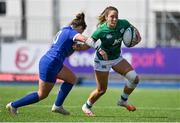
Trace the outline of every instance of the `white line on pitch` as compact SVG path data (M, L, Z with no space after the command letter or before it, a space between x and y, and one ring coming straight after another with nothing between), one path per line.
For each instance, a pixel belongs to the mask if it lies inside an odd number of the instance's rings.
M137 109L144 110L180 110L180 107L176 108L165 108L161 107L163 108L153 107L137 107ZM98 108L109 109L115 109L119 107L117 106L109 106L105 107L99 106L94 106L94 108ZM40 108L47 107L52 107L52 105L30 105L33 107L42 107ZM81 108L81 106L65 106L63 107L72 108Z

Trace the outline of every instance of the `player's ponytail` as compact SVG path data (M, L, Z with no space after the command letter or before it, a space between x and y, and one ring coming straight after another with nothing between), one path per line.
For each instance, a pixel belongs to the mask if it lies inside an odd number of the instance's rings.
M98 17L98 22L97 27L106 21L106 17L108 16L109 12L109 11L113 10L118 12L118 9L112 6L107 6L109 7L106 7L103 11Z
M85 14L83 13L79 13L76 15L76 19L80 20L84 20L85 18Z
M79 27L80 26L85 30L87 26L85 20L85 15L82 11L82 13L78 13L76 16L76 18L74 18L70 24L71 25L75 28Z

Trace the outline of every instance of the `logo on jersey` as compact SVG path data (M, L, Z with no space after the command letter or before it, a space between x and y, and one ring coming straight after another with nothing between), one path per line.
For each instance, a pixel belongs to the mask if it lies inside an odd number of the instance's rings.
M120 31L120 33L124 33L125 29L123 27Z
M108 39L112 38L112 35L111 34L107 34L106 37Z
M121 43L122 39L123 38L118 38L120 39L115 39L114 43L111 45L115 45Z

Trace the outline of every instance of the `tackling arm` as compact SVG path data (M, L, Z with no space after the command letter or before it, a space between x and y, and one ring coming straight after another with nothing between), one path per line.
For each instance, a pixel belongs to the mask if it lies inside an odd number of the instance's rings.
M78 35L83 37L79 37L79 41L86 43L84 44L82 46L84 45L85 47L84 46L85 50L84 48L85 51L87 47L91 47L97 50L102 56L104 60L108 60L107 54L104 50L100 48L101 42L100 41L96 41L92 38L87 38L82 35ZM83 50L84 49L80 46L79 45L79 50ZM74 46L73 48L76 50ZM78 51L78 48L77 49Z
M85 44L86 44L91 47L97 50L98 48L99 50L100 44L101 43L96 43L96 41L92 38L87 38L86 42L85 40Z
M86 50L88 50L90 47L84 43L77 43L79 42L75 43L73 46L73 49L77 51Z
M74 40L79 41L83 43L84 43L90 47L95 48L93 49L98 49L100 45L100 43L96 43L96 41L94 39L90 38L87 37L81 34L78 35L74 38L76 39Z

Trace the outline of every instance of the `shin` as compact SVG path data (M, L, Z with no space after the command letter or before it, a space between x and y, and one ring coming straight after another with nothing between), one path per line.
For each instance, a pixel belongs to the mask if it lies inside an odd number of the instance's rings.
M128 81L127 82L124 88L123 93L121 96L121 99L125 101L129 98L128 97L133 91L136 87L139 82L139 78L135 71L133 70L134 71L129 71L125 76Z

